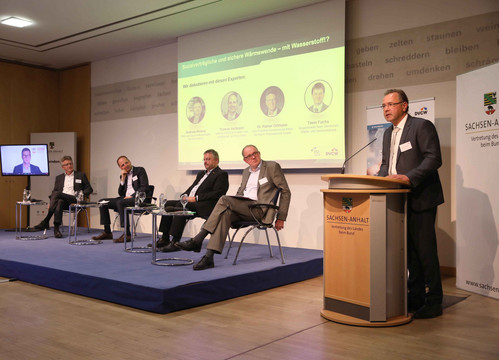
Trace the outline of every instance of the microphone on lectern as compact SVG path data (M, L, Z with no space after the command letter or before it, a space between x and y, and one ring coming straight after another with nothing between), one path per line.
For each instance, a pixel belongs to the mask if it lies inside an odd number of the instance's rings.
M351 156L344 161L341 171L341 174L344 174L345 170L345 166L348 161L364 149L370 145L378 139L376 138L375 138Z

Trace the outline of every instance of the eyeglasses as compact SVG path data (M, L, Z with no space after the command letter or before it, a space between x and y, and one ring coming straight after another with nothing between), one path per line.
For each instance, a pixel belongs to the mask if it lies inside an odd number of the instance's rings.
M400 101L402 102L392 103L382 104L381 107L382 108L384 109L388 107L389 108L393 107L400 104L404 103L406 101Z
M60 164L64 167L69 166L74 164L71 162L70 163L66 163Z
M256 156L261 153L258 151L255 152L253 152L253 153L243 157L245 158L243 159L248 159L252 157Z

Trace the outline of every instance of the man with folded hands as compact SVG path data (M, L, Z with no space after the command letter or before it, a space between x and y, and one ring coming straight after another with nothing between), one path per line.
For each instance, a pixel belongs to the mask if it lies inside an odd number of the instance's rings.
M204 151L204 164L205 170L198 173L194 182L182 195L187 197L188 202L185 209L195 212L197 216L207 219L211 213L219 198L227 192L229 185L227 172L222 170L219 166L219 156L217 151L211 149ZM159 231L163 233L161 238L157 243L157 248L163 252L181 251L175 244L181 240L184 229L189 218L185 216L163 216L160 224ZM165 208L178 208L182 205L179 200L166 201Z

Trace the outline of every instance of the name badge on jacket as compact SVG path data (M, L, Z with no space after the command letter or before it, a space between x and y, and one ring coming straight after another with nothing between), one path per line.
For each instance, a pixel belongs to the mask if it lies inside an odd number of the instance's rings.
M405 143L400 145L399 147L401 152L404 152L408 150L412 149L412 145L411 145L410 141L409 141Z

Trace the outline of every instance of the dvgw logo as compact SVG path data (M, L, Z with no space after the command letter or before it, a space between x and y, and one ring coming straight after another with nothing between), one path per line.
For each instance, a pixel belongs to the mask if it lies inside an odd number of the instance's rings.
M428 113L428 109L427 107L423 107L419 110L421 111L417 111L413 114L415 114L415 116L426 115Z
M339 152L337 148L331 148L331 150L326 152L325 154L328 156L334 156L338 155Z

